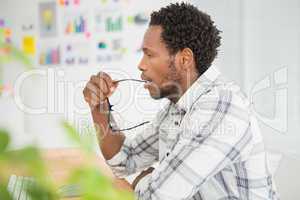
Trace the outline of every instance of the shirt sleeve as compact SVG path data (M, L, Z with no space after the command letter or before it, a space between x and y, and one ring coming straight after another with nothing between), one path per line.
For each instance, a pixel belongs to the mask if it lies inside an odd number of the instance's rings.
M106 161L116 176L122 178L149 167L153 164L158 161L159 155L159 141L158 129L162 115L166 112L162 109L156 116L154 120L149 124L147 126L143 131L134 138L130 138L126 137L122 146L119 152L111 159Z
M157 168L149 175L144 177L137 185L135 190L138 200L153 200L159 199L168 200L191 199L196 194L198 195L199 188L213 176L227 166L245 157L250 151L251 132L249 130L249 121L247 117L246 109L240 109L233 104L231 91L223 91L215 98L202 100L197 109L191 116L189 122L183 127L183 131L178 141L174 146L168 155L166 155Z

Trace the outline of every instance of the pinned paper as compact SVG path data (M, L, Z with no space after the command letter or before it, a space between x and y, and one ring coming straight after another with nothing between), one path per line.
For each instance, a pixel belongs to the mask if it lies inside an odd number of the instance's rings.
M12 49L8 46L6 47L0 47L0 56L6 56L10 54L11 50Z
M0 19L0 42L9 43L11 43L12 33L12 31L10 27L6 25L8 24L7 23L4 19Z
M65 34L69 35L70 34L82 34L82 33L86 34L87 39L90 35L87 30L87 20L86 15L82 13L78 14L72 14L74 13L67 15L66 15L64 19L65 19Z
M5 25L5 20L4 19L0 19L0 27L4 27Z
M40 27L40 31L41 37L51 37L56 36L57 32L56 10L56 6L55 2L45 2L39 4L39 11Z
M149 19L147 14L143 13L140 13L135 16L134 17L134 23L138 25L144 25L148 23Z
M99 10L95 16L95 28L96 32L122 32L124 29L124 23L126 23L126 19L121 12L117 11L103 11Z
M128 16L127 18L127 22L132 25L134 24L135 25L146 25L148 23L149 19L148 15L149 17L149 15L145 13L139 13L133 16Z
M80 5L80 0L74 0L74 5Z
M107 48L107 44L104 42L99 42L98 44L98 48L101 49L106 49Z
M10 28L5 28L4 31L4 35L6 38L10 38L12 34L12 32Z
M63 6L64 4L64 0L58 0L59 5Z
M48 48L42 47L45 48L40 51L39 60L39 64L42 65L56 65L60 64L60 47L58 46L55 46L51 47L46 47Z
M118 17L113 16L108 16L110 17L106 18L105 24L106 22L106 30L107 32L111 32L122 31L123 27L123 23L122 16L116 16Z
M86 65L89 63L90 55L89 46L87 43L83 42L78 42L80 43L72 43L68 44L65 46L62 60L64 64L69 65Z
M0 96L9 96L13 94L13 86L9 84L3 84L5 85L0 85Z
M86 32L85 35L88 40L91 36L91 33L90 32Z
M77 6L81 5L80 4L80 0L58 0L58 4L63 7L72 6L72 5Z
M107 2L107 0L101 0L102 5L103 4L106 4Z
M34 55L36 51L36 49L35 38L32 36L25 36L23 39L23 40L22 44L24 53L31 55Z

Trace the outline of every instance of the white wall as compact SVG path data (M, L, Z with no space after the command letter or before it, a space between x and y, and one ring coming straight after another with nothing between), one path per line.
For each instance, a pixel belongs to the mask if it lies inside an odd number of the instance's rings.
M243 21L242 16L243 9L242 5L242 1L238 0L223 1L215 0L193 0L193 4L198 6L199 9L209 14L217 26L222 32L221 34L222 38L221 45L218 56L214 63L227 77L233 80L242 86L244 82L243 77L243 69L242 65L243 59L242 47L243 43L242 25Z
M299 199L300 195L299 171L300 165L300 145L299 147L300 136L298 132L299 128L300 115L299 102L300 93L299 86L299 70L300 64L299 60L300 50L300 1L296 0L290 0L286 1L280 0L254 0L250 1L243 1L244 12L243 15L243 56L244 80L245 90L253 99L255 111L260 119L262 131L268 150L274 154L278 155L280 162L275 174L278 187L283 199Z

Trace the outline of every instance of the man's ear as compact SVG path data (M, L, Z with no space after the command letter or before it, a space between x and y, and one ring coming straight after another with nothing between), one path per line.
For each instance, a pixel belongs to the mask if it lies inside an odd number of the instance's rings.
M182 70L189 71L187 70L191 70L192 66L193 68L195 64L193 51L189 48L184 48L184 49L180 51L179 56L179 61L180 65L182 68Z

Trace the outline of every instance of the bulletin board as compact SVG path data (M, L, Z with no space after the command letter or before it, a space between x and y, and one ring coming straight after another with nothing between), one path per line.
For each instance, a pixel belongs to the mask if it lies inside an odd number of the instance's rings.
M24 53L31 57L35 66L40 67L46 66L51 67L64 66L62 67L83 66L108 65L112 62L122 62L130 53L130 56L141 53L139 51L143 34L148 25L150 12L147 7L135 7L137 1L133 0L58 0L54 1L36 1L34 7L37 11L32 13L31 20L21 20L12 24L9 19L0 16L0 27L5 34L7 42L12 42L22 49Z
M17 121L15 116L9 119L12 123L12 128L17 127L15 140L20 144L24 143L25 139L31 138L29 134L40 144L44 147L60 147L65 145L60 123L63 118L76 125L77 130L84 130L85 124L91 125L90 113L84 101L81 88L73 93L69 86L83 83L89 79L90 75L102 71L108 72L114 79L123 78L140 78L140 72L137 67L142 55L141 46L144 34L149 22L151 12L174 1L170 0L163 1L157 0L148 1L144 0L28 0L24 1L16 0L1 0L0 13L0 31L5 35L4 39L6 43L11 43L27 55L31 60L35 69L54 69L53 81L54 85L48 84L49 77L33 78L25 92L24 104L34 107L47 107L47 112L42 115L30 115L20 111L15 115L21 115ZM143 121L149 121L161 107L161 103L150 98L148 92L140 89L143 85L125 84L125 82L115 95L115 100L111 97L115 105L114 109L123 115L116 115L116 119L127 125L137 124ZM16 77L12 77L6 82L5 89L11 91ZM12 106L4 108L11 111L14 107L13 98L9 98ZM83 113L76 111L75 106L88 111ZM5 65L6 69L14 68L15 63ZM58 69L63 69L62 77Z

